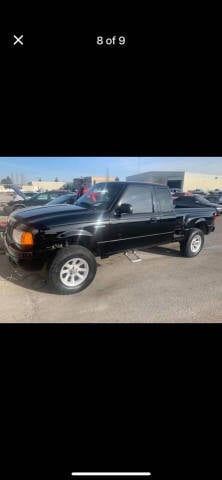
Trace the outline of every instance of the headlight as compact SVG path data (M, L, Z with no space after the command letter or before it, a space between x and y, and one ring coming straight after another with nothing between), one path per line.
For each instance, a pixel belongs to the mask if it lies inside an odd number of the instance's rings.
M14 229L12 235L14 242L22 246L33 246L34 244L33 234L31 232Z

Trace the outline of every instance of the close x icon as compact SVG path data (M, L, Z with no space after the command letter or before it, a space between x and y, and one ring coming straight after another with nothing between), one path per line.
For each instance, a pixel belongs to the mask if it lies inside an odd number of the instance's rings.
M19 45L19 47L24 45L24 34L20 33L14 33L12 34L11 35L11 44L14 48L14 46L18 47Z

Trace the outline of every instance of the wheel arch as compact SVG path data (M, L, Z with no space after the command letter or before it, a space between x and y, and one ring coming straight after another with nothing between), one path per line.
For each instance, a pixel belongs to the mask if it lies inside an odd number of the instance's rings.
M98 249L95 237L93 234L84 230L80 230L76 231L68 231L57 236L55 240L52 245L52 250L54 249L55 250L75 245L83 246L84 247L91 251L91 253L97 253Z
M12 207L12 211L14 211L18 209L21 209L27 207L23 204L17 204Z
M194 225L194 228L197 228L203 231L204 234L208 234L209 233L209 229L205 219L203 218L201 218L197 220Z
M95 276L97 269L97 265L95 257L92 252L81 244L74 243L69 245L68 248L61 248L59 252L54 257L52 262L48 266L48 283L51 288L62 294L69 294L76 293L87 287L93 280ZM65 284L61 278L61 272L65 261L65 263L71 259L76 256L83 258L87 264L88 269L86 277L82 278L80 276L80 283L74 284ZM73 277L73 281L75 276L79 277L80 275L77 267L77 273L75 269L71 274ZM70 277L70 271L67 276ZM67 272L64 272L66 276ZM82 270L82 268L78 269ZM83 271L81 275L84 273Z

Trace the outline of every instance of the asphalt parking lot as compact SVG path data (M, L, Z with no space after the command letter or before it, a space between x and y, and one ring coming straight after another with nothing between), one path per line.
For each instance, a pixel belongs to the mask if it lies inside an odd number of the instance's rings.
M122 253L103 260L98 259L98 270L94 281L87 289L76 295L65 296L49 293L43 272L24 272L20 268L12 266L4 254L0 253L0 322L40 323L49 322L95 322L99 323L116 322L157 322L222 322L222 312L222 217L217 219L215 232L206 237L204 249L196 258L190 259L184 258L179 255L179 245L173 244L154 248L148 251L141 251L140 256L144 261L132 264Z

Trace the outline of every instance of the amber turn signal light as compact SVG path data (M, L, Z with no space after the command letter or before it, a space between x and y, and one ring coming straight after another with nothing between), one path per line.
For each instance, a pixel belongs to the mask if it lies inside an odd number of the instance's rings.
M34 245L34 243L33 236L31 232L23 232L21 236L21 245L26 246L30 246Z

